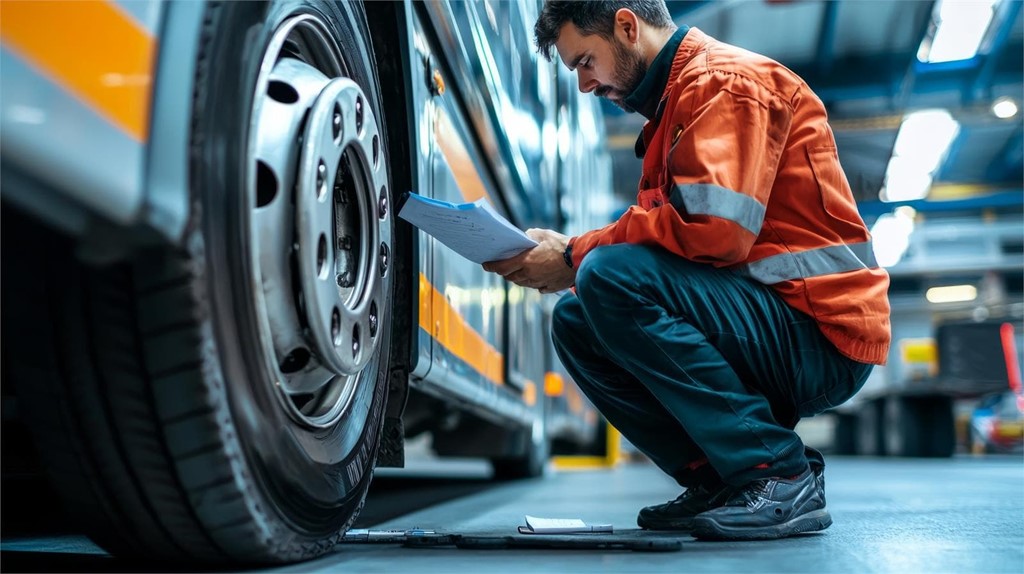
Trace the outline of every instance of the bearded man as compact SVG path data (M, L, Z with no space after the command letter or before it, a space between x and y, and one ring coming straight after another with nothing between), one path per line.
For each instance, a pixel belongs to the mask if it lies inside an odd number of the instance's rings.
M648 118L635 148L643 163L636 204L612 224L571 238L543 228L527 231L540 245L517 256L483 266L517 284L551 293L574 286L555 306L552 333L558 355L576 382L606 418L685 490L676 500L642 509L637 519L641 528L691 531L699 539L773 539L826 528L833 522L825 506L823 456L804 445L793 429L798 421L841 404L860 390L874 364L885 364L890 342L888 274L875 263L869 236L844 175L823 104L798 76L772 59L717 41L695 28L674 25L663 0L547 1L535 26L536 46L550 60L554 49L564 65L578 73L579 88Z

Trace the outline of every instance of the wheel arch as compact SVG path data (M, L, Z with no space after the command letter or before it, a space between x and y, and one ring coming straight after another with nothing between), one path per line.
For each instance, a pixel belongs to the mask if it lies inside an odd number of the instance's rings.
M416 188L419 159L415 149L417 123L413 104L411 80L415 64L411 59L409 21L412 16L409 2L364 2L364 8L371 46L384 114L380 114L392 171L390 175L396 210L400 205L401 194ZM410 224L396 218L393 238L395 279L393 296L395 308L409 311L392 313L392 340L390 374L384 428L377 466L404 467L404 430L402 419L408 399L410 374L416 366L417 355L413 343L419 322L418 311L419 244L415 230ZM375 41L382 38L396 39L391 42Z

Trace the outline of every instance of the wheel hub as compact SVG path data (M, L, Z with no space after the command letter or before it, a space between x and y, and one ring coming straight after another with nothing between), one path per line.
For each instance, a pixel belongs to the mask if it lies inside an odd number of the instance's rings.
M376 202L366 188L372 182L372 164L379 162L379 153L372 152L379 140L372 116L365 108L364 97L358 85L348 78L338 78L325 85L311 108L303 139L297 184L296 219L297 253L306 321L319 354L329 368L338 374L351 375L364 368L372 355L376 316L382 288L377 253L380 246Z
M276 364L268 365L275 386L292 418L309 427L328 427L342 416L380 344L389 294L388 266L391 242L387 167L375 114L359 84L348 77L343 60L323 23L309 15L300 15L282 24L266 50L257 87L250 139L250 156L254 167L251 228L256 308L262 320L261 341Z

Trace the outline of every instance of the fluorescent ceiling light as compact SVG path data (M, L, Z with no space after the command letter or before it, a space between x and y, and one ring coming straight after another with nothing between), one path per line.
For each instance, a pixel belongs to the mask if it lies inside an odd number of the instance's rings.
M1001 119L1006 119L1011 118L1016 115L1019 110L1015 102L1010 97L1003 97L996 100L993 104L992 111L995 116Z
M879 194L883 202L910 201L926 197L931 187L933 176L947 153L950 145L959 133L959 124L946 110L932 109L912 113L907 115L902 123L893 148L893 154L887 168L884 186Z
M935 10L937 26L933 36L922 42L918 52L918 59L923 62L935 63L970 59L975 56L993 18L994 8L1000 0L941 0Z
M914 228L914 213L913 208L907 210L899 209L892 214L885 214L880 216L870 230L872 238L872 245L877 263L883 267L891 267L897 264L902 258L909 246L909 240Z
M898 157L892 157L888 166L885 178L885 186L880 193L880 200L887 202L896 202L918 200L927 196L933 180L931 174L923 170L912 162Z
M927 172L934 171L951 143L959 131L959 123L944 109L930 109L907 114L902 123L893 150L895 156L912 160Z
M926 295L926 299L932 303L947 303L971 301L977 298L977 290L975 286L971 285L955 285L951 286L935 287L927 290Z

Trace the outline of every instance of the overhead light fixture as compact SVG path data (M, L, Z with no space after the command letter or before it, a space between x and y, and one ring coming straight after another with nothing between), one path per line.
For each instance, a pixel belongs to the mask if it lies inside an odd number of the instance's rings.
M972 285L954 285L950 286L934 287L927 290L926 295L926 299L932 303L948 303L972 301L977 298L977 288Z
M893 153L886 171L884 186L880 193L880 199L887 202L908 201L925 198L931 187L934 174L941 164L951 144L959 133L959 123L944 109L931 109L916 112L906 115L901 125L893 149Z
M995 116L1001 119L1008 119L1014 117L1019 111L1017 105L1012 98L1006 97L1000 97L992 104L992 111Z
M910 160L894 156L890 160L886 173L884 186L880 193L880 199L885 202L910 201L925 198L931 188L933 180L931 173L920 168L918 164Z
M940 0L935 9L934 16L937 26L933 34L922 42L918 51L918 61L930 63L935 63L965 60L975 57L993 18L996 6L1000 0L965 1L961 0Z
M909 247L909 239L914 229L914 220L915 210L907 206L898 208L891 214L881 215L875 222L870 231L872 238L872 246L876 261L881 267L892 267L900 261Z

